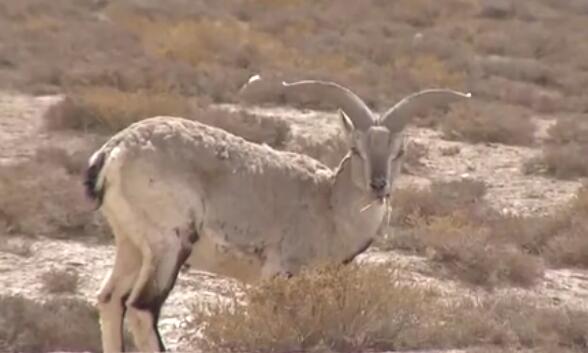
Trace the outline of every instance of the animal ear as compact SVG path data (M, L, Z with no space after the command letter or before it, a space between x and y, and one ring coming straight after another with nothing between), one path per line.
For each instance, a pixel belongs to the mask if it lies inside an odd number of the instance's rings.
M341 119L341 122L345 132L350 135L354 130L355 128L352 122L346 114L342 109L338 109L338 113Z

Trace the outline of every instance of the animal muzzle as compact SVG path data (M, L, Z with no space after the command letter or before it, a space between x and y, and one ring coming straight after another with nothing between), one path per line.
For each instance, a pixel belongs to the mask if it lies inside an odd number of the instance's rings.
M370 187L375 196L380 199L384 199L388 197L389 195L389 184L387 179L383 177L378 177L376 178L372 178L372 179L370 183Z

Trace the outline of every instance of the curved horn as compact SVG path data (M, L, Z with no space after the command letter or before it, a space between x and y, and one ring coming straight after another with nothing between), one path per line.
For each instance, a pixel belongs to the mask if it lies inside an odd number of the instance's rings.
M353 123L355 128L363 130L367 129L375 123L375 119L373 113L363 101L357 95L347 88L333 82L314 80L306 80L289 83L282 81L282 85L286 93L292 93L296 94L300 93L309 95L320 99L324 98L328 101L336 104L338 108L342 109Z
M380 119L380 124L385 126L392 131L398 131L404 128L409 121L414 116L434 108L448 105L454 102L462 99L471 97L471 93L465 93L447 89L427 89L407 96L400 101L382 115Z

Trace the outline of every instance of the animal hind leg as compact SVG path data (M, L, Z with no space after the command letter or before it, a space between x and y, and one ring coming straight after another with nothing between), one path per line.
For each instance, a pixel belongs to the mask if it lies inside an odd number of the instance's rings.
M119 236L115 238L116 246L116 254L113 268L106 278L97 296L97 307L99 311L103 353L107 353L124 351L123 331L123 321L125 312L124 301L130 292L132 288L138 273L140 265L140 254L128 238L122 237L119 232Z
M154 268L148 281L142 282L137 281L137 285L144 285L140 287L134 287L133 291L138 293L137 297L127 299L127 307L130 327L138 349L142 351L166 351L158 329L158 324L161 308L175 284L180 269L190 254L193 244L198 240L198 234L192 225L185 230L175 229L175 236L171 236L169 241L164 248L158 247L157 256L151 257L152 264L146 265Z

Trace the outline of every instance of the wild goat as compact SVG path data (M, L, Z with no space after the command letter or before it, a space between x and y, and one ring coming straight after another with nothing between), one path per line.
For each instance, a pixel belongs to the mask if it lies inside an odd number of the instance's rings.
M340 117L348 136L350 151L334 171L308 156L276 150L264 145L255 144L217 128L177 117L155 117L133 124L110 139L90 159L85 182L87 192L97 203L112 229L116 248L114 266L97 295L104 352L123 351L123 316L128 313L129 325L139 351L161 351L165 349L157 327L161 307L173 287L180 268L187 259L194 268L247 281L279 275L294 275L304 266L333 262L347 263L369 246L387 211L386 202L392 184L399 173L404 149L402 131L412 115L465 98L470 95L446 89L426 90L406 97L378 118L353 91L332 82L308 80L277 85L285 92L307 92L339 106ZM242 91L255 90L265 81L255 75Z

